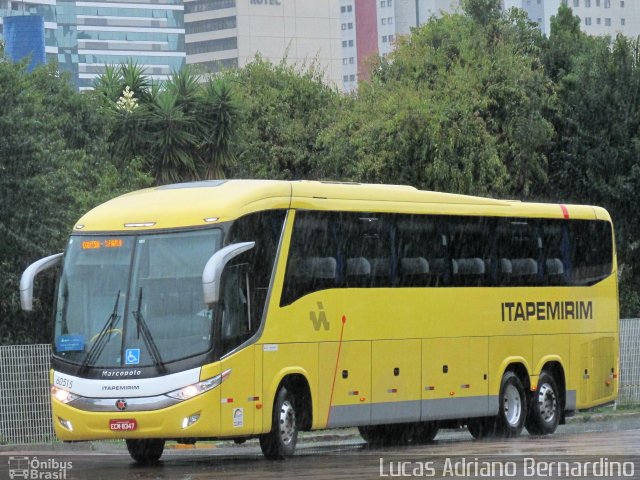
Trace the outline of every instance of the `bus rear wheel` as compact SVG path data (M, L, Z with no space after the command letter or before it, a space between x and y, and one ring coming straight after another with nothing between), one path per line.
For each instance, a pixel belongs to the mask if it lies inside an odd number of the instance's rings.
M406 424L392 424L380 425L362 426L358 427L360 433L364 440L371 446L394 446L407 445L412 438L416 430L414 424Z
M160 458L162 456L165 444L165 440L161 439L137 439L135 440L127 439L126 444L130 455L135 462L142 465L148 465L157 462Z
M285 387L281 387L277 394L274 406L272 424L272 428L269 433L261 435L259 441L262 452L267 459L274 460L280 460L293 455L296 447L298 434L298 426L294 398Z
M526 428L531 435L544 435L554 433L559 423L560 411L560 399L557 385L554 378L550 373L543 371L538 380L538 385L536 390L532 396L530 411L526 424Z
M527 415L527 399L522 382L514 371L507 371L503 376L500 389L499 400L499 409L496 421L496 433L500 436L507 438L514 437L520 435L524 426Z

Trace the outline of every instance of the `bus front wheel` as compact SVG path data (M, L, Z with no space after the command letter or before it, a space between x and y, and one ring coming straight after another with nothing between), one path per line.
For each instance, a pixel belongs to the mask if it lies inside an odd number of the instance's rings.
M157 462L160 458L162 456L165 444L165 440L161 439L139 439L135 440L127 439L126 444L130 455L135 462L142 465L148 465Z
M518 436L521 432L524 426L527 415L527 399L522 382L514 371L507 371L503 376L500 389L499 400L499 409L496 421L496 430L498 435L507 438Z
M526 428L531 435L544 435L554 433L559 423L560 411L560 399L557 385L552 375L544 370L539 377L537 389L532 395L530 413L527 419Z
M274 406L272 424L272 428L270 432L260 436L260 446L265 458L273 460L279 460L293 455L295 451L298 434L298 429L294 398L285 387L281 387L277 394Z

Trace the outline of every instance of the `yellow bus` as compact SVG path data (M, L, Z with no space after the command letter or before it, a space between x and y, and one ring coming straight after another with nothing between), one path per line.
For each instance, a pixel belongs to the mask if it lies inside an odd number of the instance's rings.
M604 209L590 206L526 203L424 191L405 186L306 182L230 180L176 184L147 189L113 199L85 214L74 227L65 252L35 262L24 272L20 286L23 309L31 309L34 277L41 271L62 263L56 300L51 382L52 409L56 435L63 441L124 438L133 459L144 464L161 458L166 440L193 444L196 440L258 438L265 457L276 459L293 455L299 431L357 426L367 442L431 442L441 427L467 426L474 437L519 435L524 427L532 434L550 434L570 413L614 401L618 387L618 311L616 258L611 218Z

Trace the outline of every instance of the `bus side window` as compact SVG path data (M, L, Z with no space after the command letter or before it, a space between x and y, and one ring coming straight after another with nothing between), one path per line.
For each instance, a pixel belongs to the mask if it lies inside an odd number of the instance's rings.
M320 290L338 287L339 264L336 237L336 227L340 214L333 212L298 211L295 218L295 222L291 239L281 302L281 306L289 305L303 296Z
M570 237L572 245L571 252L571 260L572 264L571 281L572 285L591 285L600 281L610 274L612 270L612 236L610 223L601 221L576 220L570 224Z
M546 284L550 286L558 286L567 285L570 279L571 263L569 247L568 224L565 220L545 220L542 225L543 251Z
M447 252L447 238L441 230L440 223L437 217L424 215L402 215L397 222L397 237L399 262L398 263L397 286L402 287L440 287L448 284L451 270Z
M490 278L487 274L487 265L491 256L491 232L492 220L484 217L454 217L448 223L448 230L450 241L449 250L452 261L452 285L457 286L467 287L474 286L484 286L489 284Z
M251 279L250 300L251 330L253 334L258 330L263 314L267 297L269 286L275 265L278 246L283 228L285 214L285 210L272 210L247 215L235 221L228 235L227 243L229 244L253 240L256 244L254 248L247 253L247 259Z
M220 331L221 355L228 353L241 344L251 336L252 329L250 312L250 291L247 264L240 264L227 267L224 272L221 282L222 294L220 305Z
M536 220L523 218L506 218L498 220L495 232L496 250L495 254L496 264L492 273L495 277L497 285L509 286L540 285L545 284L544 273L543 239L540 235L540 230Z
M397 261L397 254L394 247L394 215L364 212L364 213L343 213L342 217L340 234L341 242L339 250L344 257L344 277L346 287L393 287Z

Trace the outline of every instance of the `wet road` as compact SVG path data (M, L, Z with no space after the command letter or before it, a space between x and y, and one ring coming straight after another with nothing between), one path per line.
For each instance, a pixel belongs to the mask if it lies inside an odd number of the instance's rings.
M560 427L556 435L545 437L532 437L526 434L511 440L474 441L466 431L441 430L435 444L394 448L370 448L357 436L338 431L336 436L306 436L300 439L297 456L286 461L274 462L263 459L255 440L239 446L226 443L195 449L166 449L161 461L153 467L136 467L121 444L95 444L96 451L72 452L38 451L0 452L0 478L9 478L9 466L17 479L29 468L28 478L105 479L150 479L159 478L192 480L216 478L265 479L388 478L402 476L445 478L622 478L640 478L640 416L635 415L602 422L576 423Z

